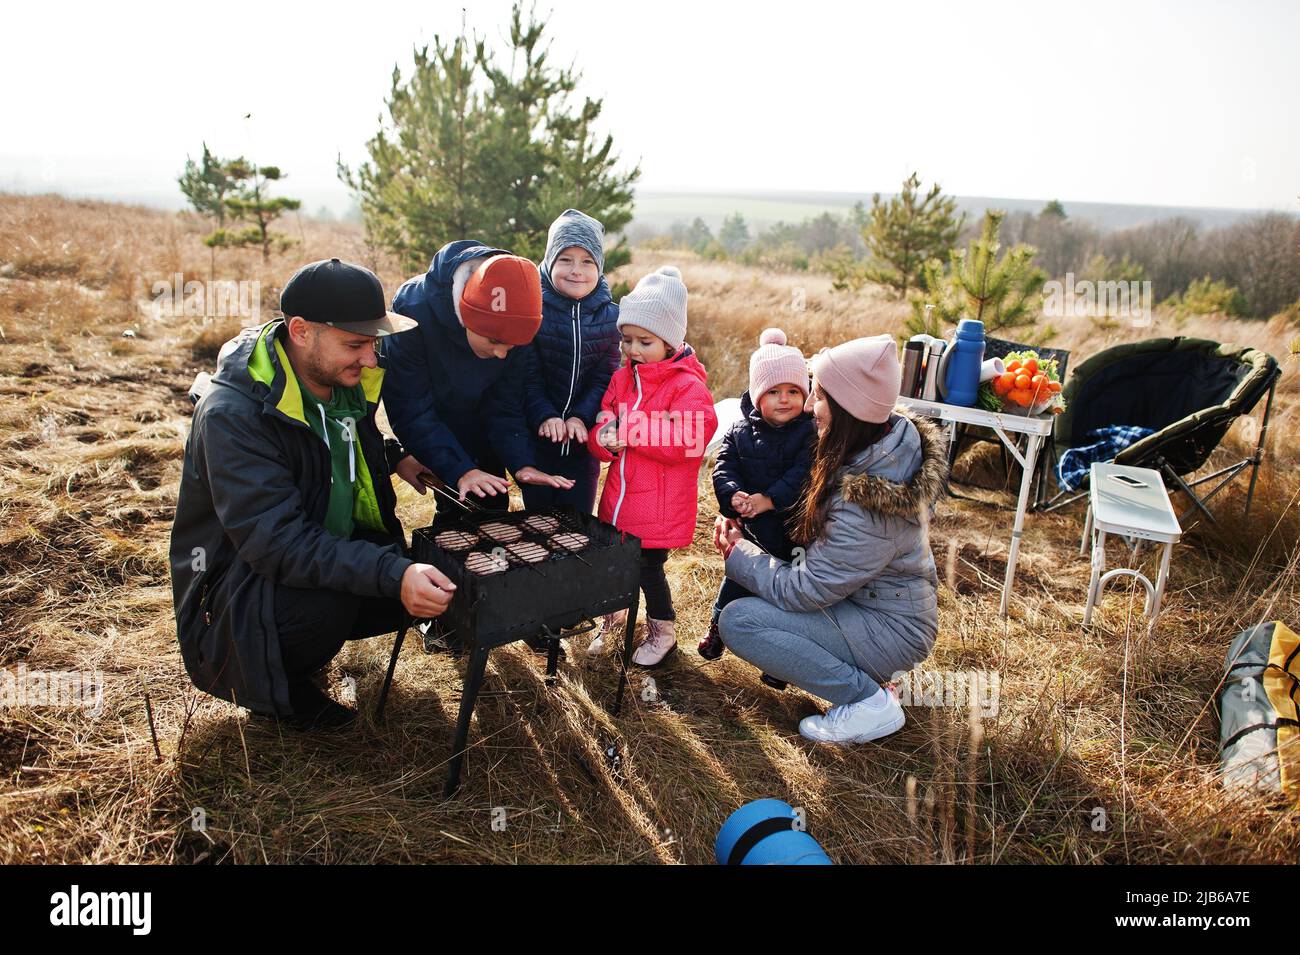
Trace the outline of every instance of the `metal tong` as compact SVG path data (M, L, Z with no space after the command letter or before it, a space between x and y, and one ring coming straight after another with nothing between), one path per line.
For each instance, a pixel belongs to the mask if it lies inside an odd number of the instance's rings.
M445 483L440 480L431 472L425 471L418 474L418 480L426 487L462 508L468 513L475 514L486 512L486 508L468 499L462 501L458 495L450 491Z

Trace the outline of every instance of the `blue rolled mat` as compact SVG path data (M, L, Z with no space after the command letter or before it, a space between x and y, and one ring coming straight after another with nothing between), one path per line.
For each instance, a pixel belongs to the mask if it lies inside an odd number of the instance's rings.
M715 857L718 864L735 865L829 865L833 864L820 845L808 832L795 828L800 820L791 805L779 799L764 798L745 804L730 815L721 828L715 843Z

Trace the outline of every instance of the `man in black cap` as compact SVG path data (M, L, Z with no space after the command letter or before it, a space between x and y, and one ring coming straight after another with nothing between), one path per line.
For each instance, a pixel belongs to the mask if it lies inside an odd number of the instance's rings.
M196 408L187 445L170 547L174 602L180 648L188 674L200 690L304 728L345 726L356 712L331 700L317 677L347 641L396 631L407 614L430 619L445 611L455 586L433 566L408 560L390 475L404 457L403 469L422 470L391 441L386 446L374 420L384 371L377 366L375 340L416 326L410 319L388 312L379 278L365 268L331 258L302 267L280 294L284 318L245 332L222 350L217 372Z

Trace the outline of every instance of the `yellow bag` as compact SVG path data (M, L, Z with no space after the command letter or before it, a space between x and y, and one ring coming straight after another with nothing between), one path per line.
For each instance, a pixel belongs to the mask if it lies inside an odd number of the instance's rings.
M1253 626L1237 635L1229 649L1224 682L1220 695L1222 771L1224 786L1281 791L1289 799L1300 802L1300 637L1279 620Z

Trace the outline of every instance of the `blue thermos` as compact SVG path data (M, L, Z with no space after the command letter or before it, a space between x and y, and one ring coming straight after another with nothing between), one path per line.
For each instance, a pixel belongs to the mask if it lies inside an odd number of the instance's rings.
M750 802L733 812L721 827L715 843L715 857L718 864L731 865L829 865L833 864L820 845L803 827L803 818L786 802L771 797Z
M984 352L984 328L981 320L963 319L958 324L952 345L946 351L944 357L944 401L949 404L970 407L976 403Z

